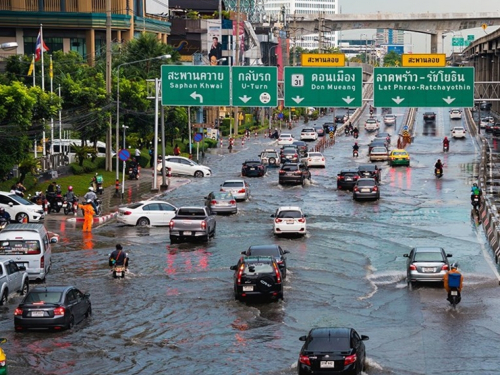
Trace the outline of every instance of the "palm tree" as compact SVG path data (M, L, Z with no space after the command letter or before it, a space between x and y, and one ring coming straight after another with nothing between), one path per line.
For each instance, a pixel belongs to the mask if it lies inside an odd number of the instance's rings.
M34 176L38 175L37 171L40 167L40 162L31 155L27 155L26 157L19 162L19 167L18 165L20 175L19 180L23 184L27 174L30 173Z

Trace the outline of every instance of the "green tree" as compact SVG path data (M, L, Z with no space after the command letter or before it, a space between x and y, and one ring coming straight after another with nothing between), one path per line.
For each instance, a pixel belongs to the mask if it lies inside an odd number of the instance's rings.
M30 155L26 155L19 163L19 172L20 174L19 179L23 184L24 182L27 174L30 173L34 176L38 175L37 171L39 167L40 169L40 161L36 159L32 156Z
M401 66L402 60L402 56L394 51L389 51L384 57L384 61L383 59L384 66Z

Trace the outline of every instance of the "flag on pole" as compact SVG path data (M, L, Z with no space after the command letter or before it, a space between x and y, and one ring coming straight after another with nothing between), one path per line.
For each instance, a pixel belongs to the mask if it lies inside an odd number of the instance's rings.
M27 74L29 76L31 76L33 74L35 59L33 56L29 69L29 70Z
M37 37L35 53L36 57L35 56L35 61L39 61L43 52L46 52L50 50L48 48L43 41L42 34L42 30L41 27L39 33Z

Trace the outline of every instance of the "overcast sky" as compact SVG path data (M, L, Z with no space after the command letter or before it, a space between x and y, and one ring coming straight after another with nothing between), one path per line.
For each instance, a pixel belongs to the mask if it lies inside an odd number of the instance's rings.
M379 12L384 13L424 13L428 12L435 13L467 13L496 12L500 12L500 0L494 0L409 0L339 0L340 11L344 14L370 14ZM414 53L430 53L430 37L422 34L412 33L411 41ZM482 28L478 28L469 30L455 31L455 36L460 37L460 35L466 39L468 35L475 35L476 39L494 31L499 27L496 26L487 27L485 32ZM350 31L342 32L343 39L355 39L360 37L360 30ZM448 34L444 41L445 53L449 54L451 51L451 44L452 34ZM405 40L405 44L410 44L410 36L408 35ZM459 47L454 47L456 52Z

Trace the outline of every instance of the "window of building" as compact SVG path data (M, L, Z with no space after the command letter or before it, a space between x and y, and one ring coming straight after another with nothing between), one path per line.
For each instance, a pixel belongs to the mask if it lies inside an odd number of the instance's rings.
M48 38L44 37L44 43L48 47L50 54L56 51L63 50L63 38ZM36 42L37 36L33 37L24 37L24 50L27 55L35 54L36 46Z
M82 56L86 56L87 53L85 39L83 38L70 38L70 50L78 52L78 54Z

